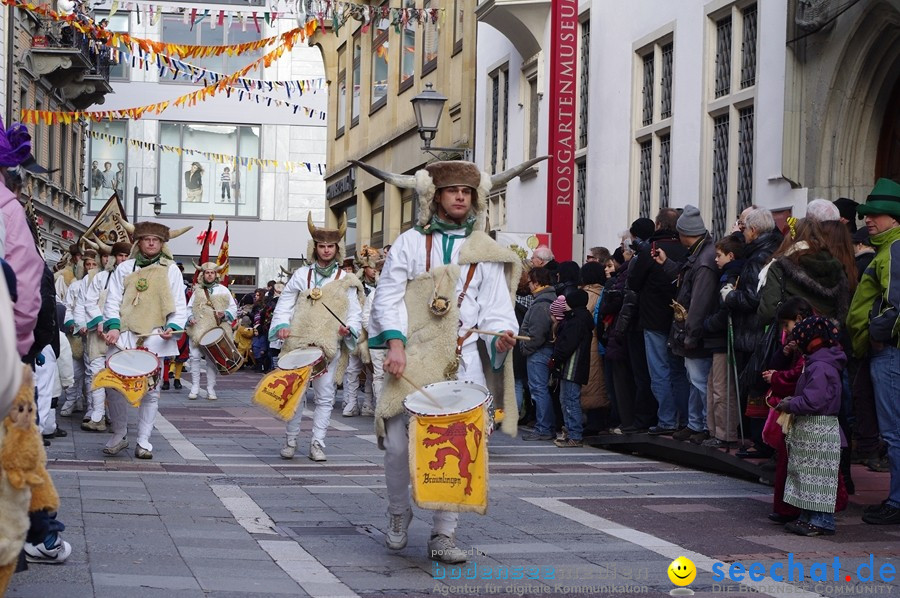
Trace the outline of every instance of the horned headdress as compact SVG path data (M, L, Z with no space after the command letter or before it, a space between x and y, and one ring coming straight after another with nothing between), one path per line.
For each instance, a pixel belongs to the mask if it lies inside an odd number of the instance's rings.
M419 207L417 224L422 227L428 224L435 212L436 206L434 200L437 189L451 186L465 186L473 188L476 192L476 196L473 200L472 210L476 218L476 229L484 229L487 207L487 197L493 188L504 185L535 164L550 157L544 156L526 161L505 171L493 175L480 171L474 163L466 161L440 161L429 164L412 175L391 173L359 161L350 160L350 162L381 180L400 188L415 189L418 195Z
M308 244L307 254L311 256L314 262L316 254L315 247L316 243L337 244L337 252L335 258L339 263L342 262L345 253L345 249L343 240L347 226L346 214L342 218L337 229L321 227L317 227L313 224L311 212L308 215L308 228L310 233L311 239Z

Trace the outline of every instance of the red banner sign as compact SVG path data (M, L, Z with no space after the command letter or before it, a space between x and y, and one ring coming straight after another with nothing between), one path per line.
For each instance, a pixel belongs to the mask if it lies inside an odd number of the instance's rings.
M578 0L555 0L551 5L552 32L551 37L553 43L548 84L550 88L549 135L550 170L548 183L547 228L552 237L552 251L558 261L570 260L572 255L575 197L576 103L577 95L578 35Z

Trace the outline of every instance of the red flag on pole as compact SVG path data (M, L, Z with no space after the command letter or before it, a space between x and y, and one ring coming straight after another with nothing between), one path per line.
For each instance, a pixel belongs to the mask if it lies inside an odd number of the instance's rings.
M203 243L200 257L199 266L209 261L209 246L212 235L212 222L215 217L210 216L208 228L203 238ZM197 269L194 273L193 279L193 283L197 284L201 270Z
M228 288L230 281L228 276L229 266L229 244L228 221L226 221L226 228L216 262L218 266L225 266L219 274L220 278L221 284Z

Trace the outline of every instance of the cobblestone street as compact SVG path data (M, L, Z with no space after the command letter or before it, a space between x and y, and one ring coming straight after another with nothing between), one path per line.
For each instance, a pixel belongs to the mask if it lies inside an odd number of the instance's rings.
M561 450L548 443L527 443L495 433L490 440L490 504L487 516L463 514L458 528L458 545L472 550L468 567L438 567L427 558L425 546L431 523L430 513L416 508L408 547L394 554L384 547L386 501L382 464L370 418L343 418L336 408L327 440L328 462L317 465L304 456L311 420L304 418L297 459L285 461L277 456L284 426L250 405L249 397L258 375L241 373L220 380L217 402L187 400L187 390L162 392L153 461L135 460L132 449L104 459L100 450L107 435L80 431L78 417L60 420L70 433L49 447L50 467L63 501L60 516L74 552L64 565L35 565L14 577L8 596L42 598L53 596L77 597L404 596L463 594L576 595L606 594L664 596L673 588L665 569L679 555L691 557L699 572L691 588L699 595L739 595L744 592L811 596L893 592L895 585L859 581L857 566L874 553L875 575L883 562L895 562L900 550L896 528L868 526L860 522L861 504L880 501L887 483L887 474L862 476L850 510L838 517L838 535L826 538L803 538L787 534L765 519L770 510L770 487L596 448ZM786 562L789 554L807 566L805 582L749 582L755 589L713 579L713 565L718 561L752 563ZM815 561L828 564L827 582L808 581ZM840 560L840 573L830 569L836 555Z

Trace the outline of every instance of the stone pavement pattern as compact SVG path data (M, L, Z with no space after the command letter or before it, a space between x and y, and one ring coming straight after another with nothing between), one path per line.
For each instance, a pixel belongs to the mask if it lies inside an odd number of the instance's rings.
M371 418L343 418L336 407L326 443L327 463L306 460L311 420L305 417L296 459L284 462L278 455L284 425L251 406L249 397L259 375L243 372L219 380L218 401L187 401L187 389L163 391L152 462L133 458L134 428L129 431L130 449L105 459L100 450L108 435L78 430L79 418L59 418L70 436L55 440L48 451L51 470L62 500L61 517L74 552L65 565L33 565L13 578L8 597L129 597L403 596L512 594L530 596L667 595L673 587L665 571L674 558L684 553L697 563L696 595L750 595L750 589L714 583L710 569L714 562L786 562L788 553L807 564L840 558L839 582L778 585L768 579L752 591L769 595L814 596L900 593L892 584L862 583L856 578L857 566L874 553L876 566L896 562L900 551L900 528L868 526L860 522L861 500L875 503L886 494L887 474L856 477L861 490L850 510L838 517L838 535L827 538L802 538L787 534L764 518L770 512L770 487L597 448L558 449L549 443L527 443L496 433L490 439L490 506L486 517L463 513L456 540L472 554L467 567L440 567L425 557L432 514L416 508L407 549L393 553L384 547L386 501L381 453L376 447Z

